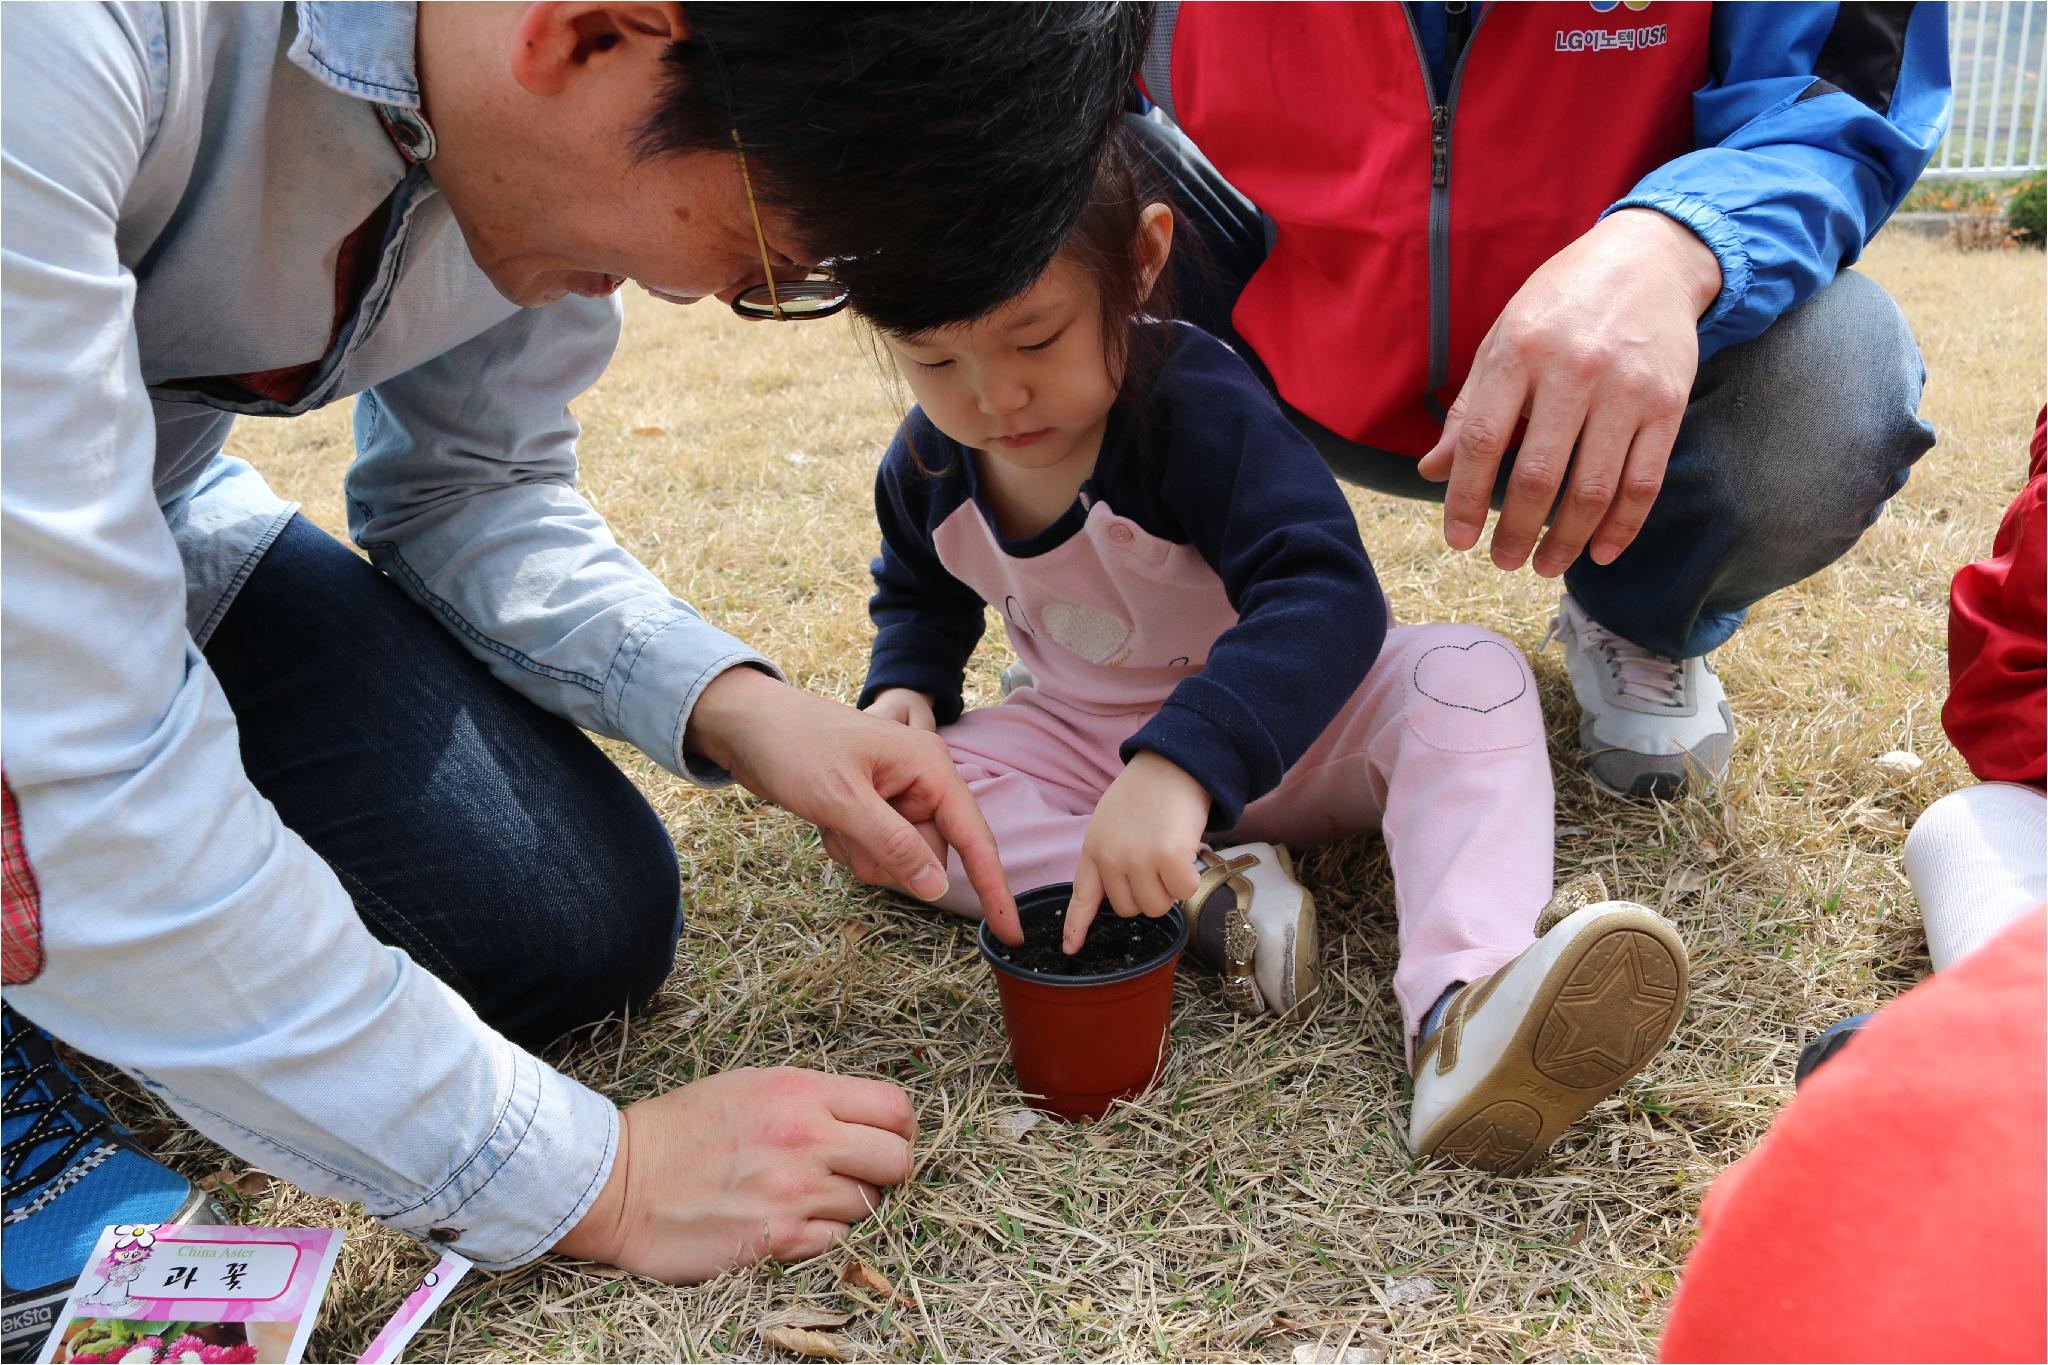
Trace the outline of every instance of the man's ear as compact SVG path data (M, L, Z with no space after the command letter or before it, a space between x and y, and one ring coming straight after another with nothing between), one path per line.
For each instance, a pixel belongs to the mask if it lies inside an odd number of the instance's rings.
M1141 269L1139 299L1149 299L1160 272L1164 269L1170 256L1174 226L1174 215L1166 203L1154 201L1141 210L1139 227L1137 257Z
M689 36L682 5L675 3L603 3L599 0L555 0L528 5L513 33L512 74L520 86L533 95L548 96L560 93L574 76L637 44L655 44L662 49Z

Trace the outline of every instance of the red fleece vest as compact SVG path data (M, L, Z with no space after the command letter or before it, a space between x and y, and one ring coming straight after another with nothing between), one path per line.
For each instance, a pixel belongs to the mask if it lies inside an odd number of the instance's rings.
M1424 397L1446 406L1455 397L1479 344L1510 297L1545 260L1580 235L1649 171L1694 148L1690 94L1707 82L1711 5L1636 0L1487 5L1466 46L1454 106L1447 90L1433 96L1403 4L1185 4L1179 8L1171 55L1172 111L1222 174L1276 222L1278 240L1236 305L1233 322L1275 376L1283 397L1336 432L1374 446L1419 456L1441 430ZM1436 317L1440 374L1432 376L1432 201L1449 215L1437 252ZM1433 118L1445 124L1442 147L1432 147Z

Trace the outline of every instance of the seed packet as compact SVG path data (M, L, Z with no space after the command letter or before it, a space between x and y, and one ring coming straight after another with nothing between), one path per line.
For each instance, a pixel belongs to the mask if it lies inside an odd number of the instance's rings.
M293 1365L301 1359L344 1236L338 1229L130 1224L106 1227L38 1359L42 1362L121 1362L131 1365L177 1362L181 1365Z
M472 1263L453 1253L444 1253L434 1268L430 1270L358 1360L358 1365L395 1365L404 1347L439 1306L460 1279L471 1267Z

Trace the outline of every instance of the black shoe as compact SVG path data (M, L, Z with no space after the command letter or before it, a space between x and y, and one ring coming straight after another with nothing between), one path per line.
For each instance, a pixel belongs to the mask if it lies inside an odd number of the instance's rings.
M1863 1013L1842 1020L1831 1026L1813 1039L1803 1048L1795 1070L1795 1088L1803 1085L1811 1074L1844 1047L1874 1016L1870 1013Z

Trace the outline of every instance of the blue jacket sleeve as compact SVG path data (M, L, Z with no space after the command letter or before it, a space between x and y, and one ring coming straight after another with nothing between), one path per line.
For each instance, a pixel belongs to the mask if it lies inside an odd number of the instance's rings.
M1851 262L1904 198L1947 128L1950 111L1946 6L1936 3L1717 3L1712 34L1713 79L1693 97L1697 150L1656 169L1607 211L1647 206L1689 225L1719 258L1723 273L1722 293L1700 321L1701 358L1753 338L1824 286Z
M1360 539L1355 516L1326 466L1237 358L1218 342L1193 333L1169 364L1146 424L1164 500L1192 544L1219 576L1239 621L1216 641L1202 672L1177 684L1158 713L1121 748L1125 762L1142 750L1165 756L1200 781L1213 798L1212 829L1228 829L1240 822L1245 804L1274 789L1347 703L1378 656L1388 627L1385 600Z
M917 466L909 444L914 435L927 451L945 440L914 410L891 444L876 479L876 510L882 533L881 552L871 565L876 590L870 601L870 617L877 629L868 672L857 704L864 708L885 688L908 688L931 696L936 718L942 726L958 719L962 711L965 667L985 627L984 605L978 595L944 568L933 544L932 532L943 516L935 510L943 502L958 502L962 476L956 464L950 474L928 474Z

